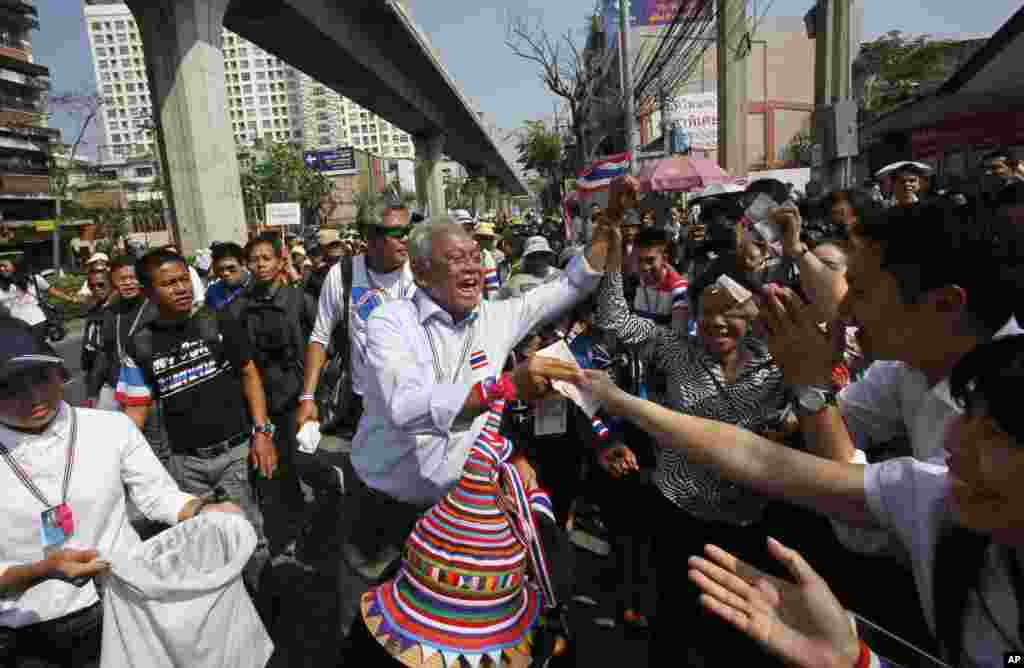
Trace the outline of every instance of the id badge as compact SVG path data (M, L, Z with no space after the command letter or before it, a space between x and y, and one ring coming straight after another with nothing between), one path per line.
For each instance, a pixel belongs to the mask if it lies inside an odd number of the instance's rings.
M67 504L61 504L41 512L41 540L44 553L61 549L74 533L74 520L72 511Z
M563 398L559 397L544 400L537 403L535 419L535 436L561 435L566 433L568 418L568 402Z

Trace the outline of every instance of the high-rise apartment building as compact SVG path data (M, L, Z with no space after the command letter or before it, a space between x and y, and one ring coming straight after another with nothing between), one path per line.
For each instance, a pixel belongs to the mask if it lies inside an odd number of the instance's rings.
M234 33L223 30L223 47L228 113L236 142L241 146L251 146L258 138L264 142L288 142L309 149L328 149L351 145L385 157L412 157L414 153L411 137ZM105 102L101 116L104 148L100 153L101 161L154 152L153 109L146 78L141 38L130 10L125 4L108 0L85 0L84 14L99 91Z
M34 62L30 35L32 30L39 28L36 8L30 0L11 0L3 3L0 13L0 222L0 251L14 245L27 254L32 264L47 257L47 246L39 244L52 229L56 198L50 192L49 161L50 145L60 140L60 130L47 128L46 92L50 89L49 68Z

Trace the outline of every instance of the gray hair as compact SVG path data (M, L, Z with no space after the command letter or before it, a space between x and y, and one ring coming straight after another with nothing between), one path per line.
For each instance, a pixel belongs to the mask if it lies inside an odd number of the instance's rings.
M433 244L436 239L449 236L459 239L470 239L470 236L461 225L456 222L450 216L444 215L416 224L410 234L406 244L412 266L430 264Z

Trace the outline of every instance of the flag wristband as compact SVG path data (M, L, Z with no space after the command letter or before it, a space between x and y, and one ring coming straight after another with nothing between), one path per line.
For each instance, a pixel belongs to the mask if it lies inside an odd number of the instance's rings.
M476 396L482 405L487 406L498 400L509 401L515 401L517 398L517 391L515 385L512 380L511 373L505 373L497 378L491 377L477 383L473 387L473 392Z
M298 400L300 403L304 401L315 401L315 396L312 394L299 394Z
M871 664L871 660L872 652L865 642L861 638L860 642L860 652L856 663L855 663L854 668L869 668Z

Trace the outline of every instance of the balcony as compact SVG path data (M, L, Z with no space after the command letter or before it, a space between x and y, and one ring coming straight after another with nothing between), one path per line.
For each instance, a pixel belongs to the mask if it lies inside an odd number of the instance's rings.
M46 110L45 105L41 100L18 96L8 95L0 93L0 110L10 110L35 114L44 114Z
M37 198L35 199L52 198L50 191L50 178L46 175L16 174L0 173L0 197Z

